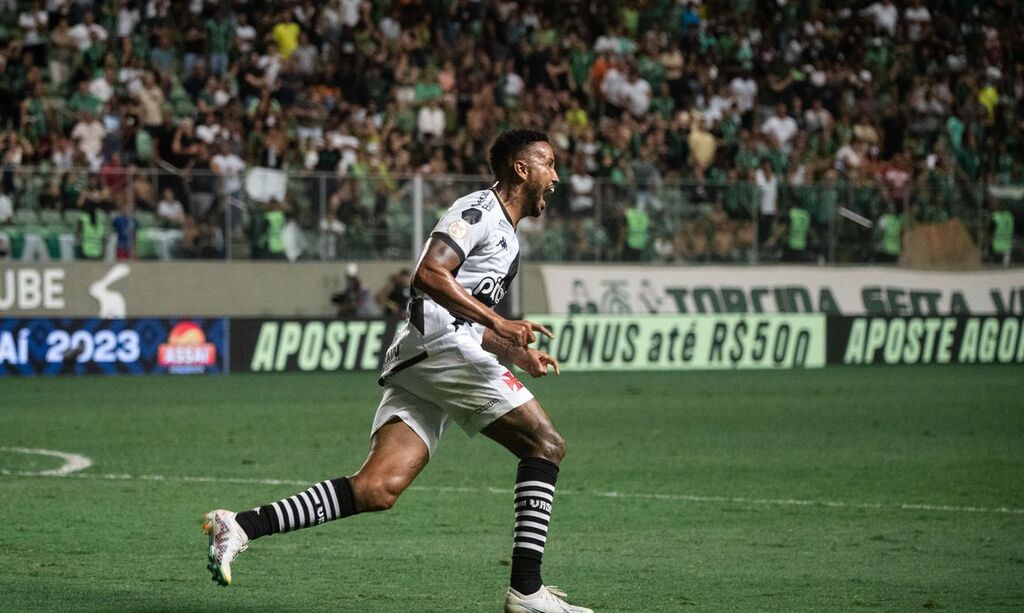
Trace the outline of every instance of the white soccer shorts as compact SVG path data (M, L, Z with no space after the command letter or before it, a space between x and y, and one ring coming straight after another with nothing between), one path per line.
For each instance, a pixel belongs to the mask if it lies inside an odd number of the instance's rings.
M454 342L432 352L425 359L391 374L384 382L383 396L374 418L371 435L396 416L413 429L424 442L432 456L441 436L450 422L454 421L471 437L503 415L533 399L533 395L508 368L500 364L494 355L487 352L470 335L452 334Z

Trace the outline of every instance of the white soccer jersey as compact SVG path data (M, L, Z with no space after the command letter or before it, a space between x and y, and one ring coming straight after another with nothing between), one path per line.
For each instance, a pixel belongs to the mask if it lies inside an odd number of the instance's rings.
M459 256L462 262L453 272L456 281L479 301L492 308L503 298L518 271L519 261L519 243L509 216L492 188L471 193L456 200L435 227L431 236L447 243ZM436 350L455 344L455 335L470 334L480 343L484 327L455 316L427 295L413 288L406 319L400 324L385 359L381 380L424 359Z

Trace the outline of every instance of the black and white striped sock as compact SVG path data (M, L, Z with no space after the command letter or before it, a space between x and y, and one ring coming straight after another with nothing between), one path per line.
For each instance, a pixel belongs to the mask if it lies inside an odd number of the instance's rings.
M511 572L511 587L521 593L527 595L534 593L542 586L541 570L542 560L550 519L556 480L559 470L558 466L545 459L537 458L526 458L519 463L515 488L515 522Z
M342 478L322 481L304 491L272 503L251 510L237 513L236 520L250 539L315 526L325 522L350 516L355 514L355 504L351 486L347 476Z

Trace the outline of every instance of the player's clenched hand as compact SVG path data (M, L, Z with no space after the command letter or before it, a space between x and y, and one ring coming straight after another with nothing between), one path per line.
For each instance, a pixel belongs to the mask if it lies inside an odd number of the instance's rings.
M560 370L559 365L556 359L548 354L542 351L534 349L527 349L516 362L516 365L523 369L535 378L547 375L549 366L553 367L555 375L560 375Z
M554 334L544 326L527 320L509 320L501 319L495 324L493 329L496 334L502 338L512 342L515 346L525 348L536 340L535 332L539 332L550 338L554 338Z

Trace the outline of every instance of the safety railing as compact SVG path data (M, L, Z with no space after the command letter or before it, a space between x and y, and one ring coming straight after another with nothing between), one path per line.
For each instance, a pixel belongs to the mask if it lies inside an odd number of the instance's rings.
M277 259L300 260L377 259L407 261L414 258L445 209L462 194L489 187L490 179L478 176L393 175L370 172L356 164L346 175L243 167L233 160L215 160L181 171L170 166L144 169L119 167L83 168L8 167L3 170L0 198L9 198L14 212L10 219L0 219L0 257L23 261L54 259ZM991 212L1024 206L1024 189L987 186L933 173L897 186L869 179L846 180L834 175L823 183L793 185L771 181L712 183L658 181L649 185L584 176L564 176L541 218L523 220L517 228L524 256L534 261L758 264L780 262L844 264L899 261L905 235L918 226L953 224L987 256L992 242Z

